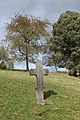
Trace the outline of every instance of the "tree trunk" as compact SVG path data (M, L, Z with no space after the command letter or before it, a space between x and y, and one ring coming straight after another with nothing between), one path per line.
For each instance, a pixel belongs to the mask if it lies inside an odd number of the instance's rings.
M57 66L55 62L55 69L57 73Z
M26 70L29 71L29 67L28 58L28 54L26 54Z

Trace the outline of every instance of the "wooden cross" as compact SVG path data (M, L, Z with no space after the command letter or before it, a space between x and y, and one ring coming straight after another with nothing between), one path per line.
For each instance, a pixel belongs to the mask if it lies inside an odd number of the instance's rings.
M43 88L43 75L48 75L48 69L43 69L42 67L42 63L43 62L39 61L36 63L36 69L31 69L30 71L30 75L35 75L36 77L36 94L37 102L39 103L44 101L44 97Z

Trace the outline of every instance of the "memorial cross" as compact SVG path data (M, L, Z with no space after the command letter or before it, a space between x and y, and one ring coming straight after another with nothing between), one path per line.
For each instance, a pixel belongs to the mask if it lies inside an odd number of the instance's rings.
M41 60L40 62L39 60L36 64L36 69L31 69L30 71L30 75L35 75L36 77L36 95L37 101L38 103L46 101L44 99L43 85L43 75L48 75L48 69L43 69L42 64Z

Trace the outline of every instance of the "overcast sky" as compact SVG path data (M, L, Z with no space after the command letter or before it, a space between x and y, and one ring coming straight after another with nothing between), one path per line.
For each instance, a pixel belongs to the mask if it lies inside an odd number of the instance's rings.
M5 31L4 26L5 28L5 23L10 22L12 16L13 18L16 12L17 13L18 13L31 15L40 17L42 19L46 18L51 22L53 23L58 20L59 17L61 13L67 10L72 10L80 12L80 0L0 0L0 39L4 38Z

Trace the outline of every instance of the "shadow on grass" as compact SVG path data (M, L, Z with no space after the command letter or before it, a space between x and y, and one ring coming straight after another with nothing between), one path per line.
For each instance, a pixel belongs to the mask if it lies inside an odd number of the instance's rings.
M52 95L57 95L57 93L51 90L50 90L46 92L44 92L44 99L46 99Z

